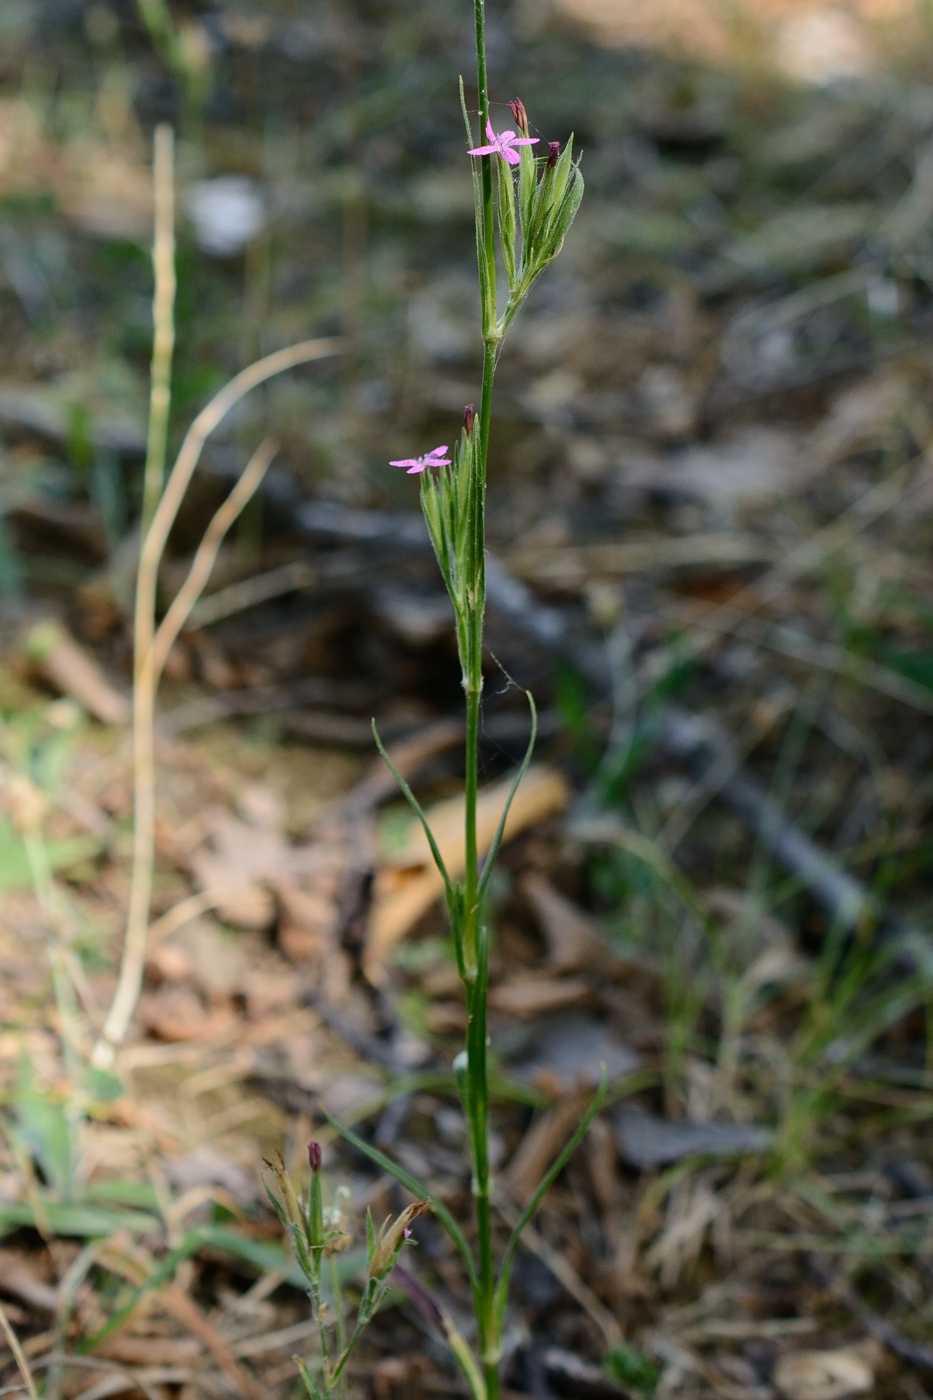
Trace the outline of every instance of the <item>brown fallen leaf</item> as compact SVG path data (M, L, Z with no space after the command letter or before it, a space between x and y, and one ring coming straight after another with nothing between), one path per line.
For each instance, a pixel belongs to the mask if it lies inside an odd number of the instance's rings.
M622 978L638 972L647 972L655 979L660 971L648 956L622 955L613 947L604 928L594 919L561 894L540 874L530 873L521 881L521 888L531 904L547 943L549 967L561 972L585 972Z
M231 1006L217 1006L208 1011L194 992L186 987L165 983L156 993L142 995L137 1015L140 1023L159 1039L169 1042L180 1042L200 1040L211 1041L222 1037L229 1032L237 1020Z
M285 817L278 799L270 789L256 783L243 790L239 798L240 817L222 809L207 814L204 820L212 843L191 856L191 868L201 890L230 890L230 895L216 906L222 919L236 927L262 930L271 927L277 911L273 888L301 887L329 898L335 897L345 856L341 839L321 839L302 845L290 844L285 832Z
M526 1204L551 1164L577 1126L592 1096L589 1090L566 1095L551 1109L533 1121L513 1156L506 1173L506 1181L511 1195L521 1204Z
M793 1352L780 1357L776 1363L773 1379L777 1390L789 1400L841 1400L845 1397L868 1393L874 1388L875 1374L883 1354L880 1345L871 1338L859 1343L828 1350L812 1350Z
M496 987L490 992L489 1001L494 1010L506 1015L521 1018L544 1014L579 1003L591 994L590 984L584 978L551 978L538 975L522 975Z
M127 725L131 717L131 702L113 686L95 659L76 642L59 622L48 620L35 625L26 636L25 647L27 655L37 674L58 690L74 699L103 724L119 727Z
M0 1253L0 1275L4 1292L13 1295L38 1311L54 1313L58 1305L58 1291L41 1276L41 1260L32 1260L25 1252L3 1249Z
M458 1003L446 1001L430 1004L424 1011L424 1023L427 1030L436 1035L452 1034L465 1032L467 1025L467 1014L466 1007Z
M330 1004L338 1005L346 1002L351 980L350 958L338 942L337 905L334 899L319 892L303 890L288 880L278 880L275 885L280 909L278 940L280 948L291 961L302 966L303 980Z
M100 1345L94 1354L100 1357L129 1365L150 1366L191 1366L204 1354L201 1342L195 1337L142 1336L131 1334L124 1334L112 1337Z
M374 985L384 979L386 960L393 946L410 931L443 891L443 881L432 860L427 841L420 825L402 850L383 860L376 880L363 971ZM534 767L527 772L511 806L505 829L506 841L531 826L561 812L569 799L569 788L563 776L552 768ZM451 879L459 878L464 868L463 797L436 804L427 814L434 836ZM477 841L481 856L488 852L514 780L509 779L481 793L477 805Z

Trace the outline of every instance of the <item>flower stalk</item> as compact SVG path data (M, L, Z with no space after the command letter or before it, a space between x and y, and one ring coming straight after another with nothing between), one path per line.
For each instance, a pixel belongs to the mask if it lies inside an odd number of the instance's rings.
M532 736L491 846L481 866L477 832L477 811L485 601L485 502L492 405L497 362L506 332L537 278L558 253L582 199L583 183L571 144L545 143L545 155L532 153L540 139L529 134L529 116L519 98L509 103L516 130L496 131L491 120L486 61L484 0L474 0L479 128L486 142L477 145L460 80L460 97L472 165L483 357L479 411L468 405L457 443L390 463L420 478L422 509L437 562L453 606L466 713L464 831L465 860L463 878L452 881L421 806L392 764L376 733L376 743L421 823L444 884L454 945L467 1005L466 1045L453 1064L467 1125L471 1158L475 1237L473 1248L446 1207L389 1158L324 1113L334 1128L420 1200L377 1235L369 1224L369 1272L358 1317L371 1316L370 1293L395 1265L411 1219L429 1207L447 1230L467 1268L473 1298L476 1333L475 1352L446 1316L441 1316L446 1336L474 1400L499 1400L502 1342L512 1264L522 1231L601 1106L605 1085L542 1181L497 1264L492 1219L489 1134L488 986L490 937L483 906L512 800L530 760L537 725L532 697ZM320 1310L317 1225L303 1238L284 1207L281 1215L302 1268L307 1258L314 1306ZM330 1396L364 1323L360 1320L339 1360L332 1360L322 1339L322 1383L302 1370L311 1397ZM509 288L503 312L498 314L499 259ZM313 1200L309 1219L318 1220ZM312 1198L316 1173L312 1162Z

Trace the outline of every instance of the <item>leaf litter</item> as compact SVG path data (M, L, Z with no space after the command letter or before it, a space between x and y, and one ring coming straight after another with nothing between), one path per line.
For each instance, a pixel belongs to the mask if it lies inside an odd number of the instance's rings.
M299 1159L321 1103L422 1175L456 1212L470 1188L450 1066L465 1020L433 883L370 746L372 713L422 799L458 811L458 700L448 623L404 484L377 469L386 456L444 440L466 397L477 350L461 332L470 240L454 105L438 127L396 100L412 53L440 82L462 17L454 6L252 15L222 7L180 19L211 81L197 118L133 18L106 5L32 27L40 7L24 4L0 73L0 289L8 324L0 367L0 584L4 587L0 828L2 1304L48 1394L292 1394L292 1351L309 1347L305 1308L258 1178L263 1154ZM613 1100L548 1198L518 1279L509 1383L513 1394L647 1394L824 1400L903 1389L917 1400L932 1371L925 1275L931 1202L927 1009L929 752L929 73L883 35L888 7L765 6L758 15L787 79L761 76L708 8L660 5L635 33L619 7L565 0L503 15L497 62L557 136L575 127L586 150L588 192L579 227L505 362L489 527L502 573L494 589L485 750L490 792L517 764L529 732L518 687L532 686L542 712L539 764L551 792L515 829L493 892L497 1150L502 1222L533 1190L607 1065ZM216 567L198 627L182 635L170 662L158 763L157 885L144 995L118 1077L89 1071L86 1060L111 993L128 886L127 603L148 369L149 128L167 106L187 126L190 226L180 230L195 307L181 309L178 428L217 379L271 344L337 325L355 341L348 370L275 386L210 447L162 578L166 602L252 431L266 415L284 444L256 511ZM348 1388L355 1398L457 1393L451 1369L398 1300L376 1325ZM356 1219L405 1204L351 1152L326 1139L325 1173L350 1187ZM458 1282L429 1219L416 1223L418 1278L456 1312ZM248 196L251 226L221 227L222 199L199 232L197 198L226 189ZM690 22L703 63L649 47ZM35 884L35 821L53 873L52 892ZM625 1339L603 1366L608 1319ZM19 1384L9 1351L2 1384Z

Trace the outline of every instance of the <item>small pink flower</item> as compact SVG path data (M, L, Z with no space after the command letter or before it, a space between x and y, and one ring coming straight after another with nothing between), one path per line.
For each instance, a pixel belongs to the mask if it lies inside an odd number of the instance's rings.
M393 466L406 469L408 474L422 473L426 468L437 468L451 464L451 459L445 456L448 450L447 445L441 445L420 457L407 459L392 460L389 464Z
M514 148L538 143L538 138L520 137L512 130L507 130L497 135L494 131L490 120L486 122L487 145L469 150L468 154L475 156L497 154L512 167L520 163L520 153Z

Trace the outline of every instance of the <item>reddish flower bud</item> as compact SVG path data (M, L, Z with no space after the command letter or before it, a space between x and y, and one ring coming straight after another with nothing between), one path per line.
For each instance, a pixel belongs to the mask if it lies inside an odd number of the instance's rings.
M521 99L516 98L511 100L509 104L512 115L518 129L522 136L527 136L528 132L528 119L526 110Z
M463 430L467 437L471 436L475 420L475 411L472 404L466 406L463 419Z
M546 169L552 169L555 167L560 154L561 147L559 142L548 142L549 151L547 156Z
M313 1141L308 1144L308 1156L310 1168L313 1173L318 1173L321 1169L321 1147L318 1141Z

